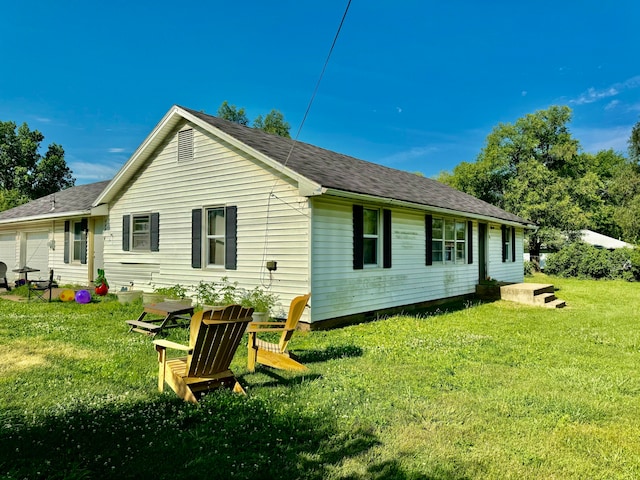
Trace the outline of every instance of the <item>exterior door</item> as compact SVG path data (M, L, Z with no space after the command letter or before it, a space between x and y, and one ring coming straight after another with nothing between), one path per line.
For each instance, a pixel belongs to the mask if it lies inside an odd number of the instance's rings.
M486 250L487 246L487 224L479 223L478 226L478 238L479 278L480 283L487 278L487 254Z

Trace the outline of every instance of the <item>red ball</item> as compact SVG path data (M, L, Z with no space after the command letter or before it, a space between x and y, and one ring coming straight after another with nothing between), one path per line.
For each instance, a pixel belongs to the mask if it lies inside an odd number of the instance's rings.
M103 283L95 288L95 293L100 296L103 296L107 294L108 293L108 289L107 285Z

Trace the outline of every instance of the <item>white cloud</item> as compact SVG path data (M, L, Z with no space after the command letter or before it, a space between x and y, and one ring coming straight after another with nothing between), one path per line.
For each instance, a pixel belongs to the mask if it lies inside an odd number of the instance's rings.
M109 180L113 178L115 174L119 169L121 165L113 163L101 162L92 163L82 162L70 162L69 166L77 180L77 184L91 183L103 180Z
M615 96L624 91L640 87L640 75L626 80L626 81L614 84L606 88L598 90L592 87L576 98L569 101L569 103L580 105L592 103L604 99Z
M597 90L594 88L589 88L586 92L582 94L577 98L569 101L574 104L580 105L592 103L608 97L614 96L619 94L619 91L614 87L610 87L603 90Z
M438 148L433 146L427 146L423 147L414 147L408 150L400 151L381 159L377 162L387 165L394 165L401 164L426 157L434 152L438 151Z
M123 148L109 148L108 151L110 153L121 153L125 151L125 149Z
M42 123L50 123L52 120L50 118L44 117L35 117L35 120Z
M605 110L611 110L615 108L620 102L619 100L612 100L612 101L608 103L605 107Z

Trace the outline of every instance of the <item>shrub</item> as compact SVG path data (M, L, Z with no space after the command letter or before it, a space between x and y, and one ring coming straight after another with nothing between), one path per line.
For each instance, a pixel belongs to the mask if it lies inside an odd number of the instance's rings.
M575 242L566 246L559 251L548 256L544 272L564 277L571 277L601 279L623 279L629 281L635 281L640 280L640 251L623 248L611 251L605 250L580 242Z
M529 261L525 261L524 264L524 275L527 276L532 276L534 271L535 271L535 267L534 262Z

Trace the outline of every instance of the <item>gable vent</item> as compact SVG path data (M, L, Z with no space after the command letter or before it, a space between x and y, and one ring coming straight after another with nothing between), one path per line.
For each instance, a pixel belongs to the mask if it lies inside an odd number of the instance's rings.
M178 131L178 162L184 161L188 161L193 159L193 129L186 130Z

